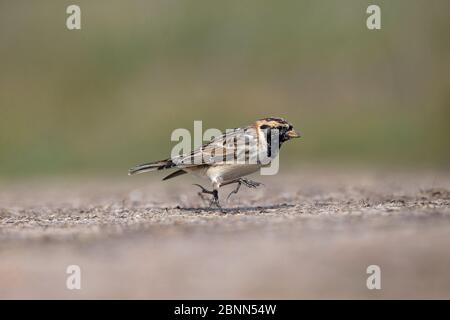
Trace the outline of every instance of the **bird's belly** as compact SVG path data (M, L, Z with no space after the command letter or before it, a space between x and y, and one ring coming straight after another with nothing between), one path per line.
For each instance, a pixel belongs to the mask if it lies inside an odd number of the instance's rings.
M206 174L212 182L216 182L221 184L235 180L239 178L253 173L259 170L261 166L256 164L248 165L235 165L232 164L228 165L224 165L212 166L207 169Z

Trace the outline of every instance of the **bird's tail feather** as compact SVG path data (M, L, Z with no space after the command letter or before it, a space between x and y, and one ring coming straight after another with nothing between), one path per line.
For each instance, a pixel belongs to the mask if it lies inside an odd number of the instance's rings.
M138 165L130 169L129 170L128 174L130 175L142 173L152 171L167 169L174 167L176 165L169 159L165 159L167 160L164 160L153 162Z

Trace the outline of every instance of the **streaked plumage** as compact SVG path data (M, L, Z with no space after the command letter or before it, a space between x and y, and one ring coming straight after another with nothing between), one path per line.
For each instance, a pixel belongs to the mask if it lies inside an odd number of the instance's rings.
M251 125L243 128L238 128L231 130L195 149L191 153L159 161L142 164L129 169L129 175L133 174L166 169L178 168L178 170L165 177L163 181L187 173L191 173L202 178L207 178L212 184L213 190L209 191L199 185L203 193L209 193L213 195L213 203L218 205L218 190L222 186L237 182L238 186L230 195L237 192L241 184L251 187L256 187L260 184L243 178L243 177L257 171L264 165L269 165L271 160L277 156L279 149L284 142L292 138L300 137L294 130L291 124L281 118L263 118Z

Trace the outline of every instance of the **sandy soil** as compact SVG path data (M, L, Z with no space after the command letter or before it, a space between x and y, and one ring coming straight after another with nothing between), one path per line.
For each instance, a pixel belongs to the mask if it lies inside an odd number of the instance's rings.
M164 183L160 181L161 176L150 174L137 177L37 180L0 184L0 298L240 298L450 298L450 174L427 172L415 173L351 171L353 172L317 170L317 168L270 177L254 177L266 185L256 190L244 188L226 204L223 211L206 209L191 183L196 181L184 176ZM368 290L366 286L366 267L373 264L381 266L381 290ZM66 285L67 265L78 265L81 269L82 290L67 290ZM231 187L220 193L223 199Z

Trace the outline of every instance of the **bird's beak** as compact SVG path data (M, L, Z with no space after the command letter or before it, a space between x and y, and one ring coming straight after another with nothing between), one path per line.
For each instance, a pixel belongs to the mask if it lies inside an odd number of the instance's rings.
M301 137L299 133L298 133L293 129L291 129L291 130L287 132L287 136L290 138L299 138Z

